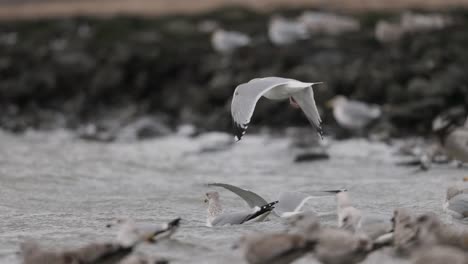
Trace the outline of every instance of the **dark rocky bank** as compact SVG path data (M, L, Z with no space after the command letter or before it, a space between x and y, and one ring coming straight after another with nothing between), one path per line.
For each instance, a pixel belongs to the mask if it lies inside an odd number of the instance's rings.
M80 130L84 124L97 124L91 132L121 128L150 116L171 129L181 123L191 123L202 130L231 130L230 97L237 84L262 76L278 76L294 78L305 81L322 81L326 84L315 89L316 99L321 108L325 127L334 123L331 113L325 106L325 102L336 94L344 94L363 101L384 105L394 135L425 134L429 132L433 118L444 109L457 106L468 107L468 11L451 11L446 13L456 18L455 23L446 29L409 34L396 43L383 44L374 39L374 26L380 18L397 18L399 14L370 13L355 15L362 23L362 31L335 36L316 35L307 40L283 47L275 47L267 39L267 27L270 14L257 13L240 8L229 8L194 16L170 16L154 18L128 17L96 18L74 18L0 23L0 128L19 133L29 128L48 129L63 127ZM245 32L254 38L254 45L239 50L229 57L216 54L210 46L210 34L198 30L199 23L208 20L218 21L226 29ZM290 125L307 125L307 120L295 110L287 106L287 102L273 103L259 102L253 120L253 124L275 127ZM150 128L144 127L142 137L159 134L151 130L151 123ZM287 16L297 16L302 10L292 10L281 13Z

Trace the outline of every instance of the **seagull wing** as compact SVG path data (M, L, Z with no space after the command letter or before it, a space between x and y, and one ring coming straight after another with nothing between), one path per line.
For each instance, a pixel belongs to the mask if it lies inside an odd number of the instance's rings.
M298 192L284 192L280 194L279 198L279 202L277 206L276 207L276 211L281 215L285 215L289 213L296 213L300 212L302 208L308 200L312 199L313 198L319 198L316 196L309 196L305 194Z
M259 195L251 191L243 189L233 185L221 183L212 183L207 185L210 186L222 187L234 193L240 197L247 203L250 208L259 207L263 205L267 204L267 201Z
M227 213L220 215L214 219L211 223L212 226L232 225L237 224L242 224L249 221L266 214L273 210L275 205L277 201L271 203L265 204L260 207L256 207L254 210L239 212L231 213Z
M317 132L321 135L323 134L321 126L321 121L319 113L314 99L314 95L312 85L318 83L314 83L308 87L297 92L293 94L293 98L301 108L305 115L312 125L316 128Z
M254 79L246 83L241 84L235 89L231 105L231 113L233 120L235 131L235 137L237 141L244 135L254 111L256 104L260 98L262 96L267 92L279 86L287 84L294 80L278 77L268 77L264 78L260 78Z

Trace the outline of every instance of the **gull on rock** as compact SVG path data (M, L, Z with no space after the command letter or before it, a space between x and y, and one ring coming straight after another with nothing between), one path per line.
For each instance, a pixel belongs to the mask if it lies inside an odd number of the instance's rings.
M333 108L333 115L338 124L343 127L350 130L362 130L374 120L379 118L382 114L379 106L375 105L370 105L359 101L351 100L342 95L338 95L329 101L327 104Z
M294 43L299 40L307 39L309 36L306 26L302 22L294 20L290 20L280 16L274 16L270 21L268 30L268 34L270 41L274 44L279 46L286 45Z
M232 225L241 224L245 223L272 211L277 201L271 203L267 203L259 207L256 207L252 210L238 212L228 213L224 213L221 205L219 193L217 192L208 192L204 195L206 195L205 203L208 203L207 214L207 221L206 225L209 227L215 226Z
M298 20L303 23L309 32L316 33L321 33L333 35L337 35L345 32L358 31L360 28L360 24L358 20L349 17L328 13L308 11L305 11L299 18Z
M340 190L336 195L337 205L338 227L355 233L363 234L367 236L371 239L380 241L382 237L390 233L392 229L392 226L390 220L390 216L388 219L382 216L373 215L364 213L360 210L351 205L349 194L347 190ZM329 191L332 192L337 192L335 191Z
M244 249L244 257L249 264L289 264L312 250L316 246L316 241L312 241L308 240L302 236L294 234L280 233L274 233L272 234L253 234L242 237L239 242L240 247Z
M272 100L277 100L290 99L290 103L296 107L300 107L309 121L316 129L321 136L322 134L321 121L314 98L314 94L312 86L320 83L306 83L292 79L277 77L268 77L264 78L257 78L237 86L234 92L231 107L231 113L235 128L235 137L238 142L245 133L254 112L255 107L258 101L262 96Z
M212 34L211 39L211 43L215 51L222 54L230 54L235 50L248 45L252 42L249 36L243 33L234 31L228 31L221 29L216 29Z
M444 211L453 217L453 218L461 220L468 223L468 185L466 184L460 183L456 185L451 186L447 189L446 198L443 207Z
M291 217L289 222L296 234L300 234L309 241L315 241L317 242L312 253L314 257L324 264L351 264L358 263L364 260L370 252L376 249L371 241L368 237L353 233L343 229L328 227L322 227L319 222L316 216L312 214L302 214Z
M433 130L438 137L439 138L439 142L442 147L444 151L449 157L464 163L468 163L468 127L461 125L459 125L453 120L448 119L442 116L439 116L434 120L433 125Z

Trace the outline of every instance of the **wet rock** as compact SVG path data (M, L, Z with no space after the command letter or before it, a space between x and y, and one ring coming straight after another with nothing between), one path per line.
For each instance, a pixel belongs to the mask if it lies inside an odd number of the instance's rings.
M154 117L145 116L139 118L127 125L120 129L115 138L120 141L131 141L149 139L157 137L165 136L173 132L163 121L159 119Z
M294 162L298 163L299 162L306 162L315 161L326 160L330 158L329 154L323 151L310 151L296 155Z
M280 76L307 81L322 81L326 84L314 89L326 131L334 131L326 127L333 123L331 112L324 108L325 101L339 93L354 99L387 106L393 135L429 133L433 118L444 109L457 105L468 105L468 76L465 72L468 61L466 28L468 17L466 11L448 12L440 15L453 18L453 23L444 24L443 30L423 30L393 38L387 46L377 43L373 36L377 21L391 17L399 18L400 14L360 14L347 17L349 24L358 23L360 28L329 35L320 33L320 37L302 40L284 47L276 47L268 41L268 24L273 14L260 14L241 8L227 8L204 14L188 16L168 16L156 18L119 17L107 18L60 18L44 21L2 22L5 26L0 35L0 105L14 105L19 111L14 115L5 115L0 118L0 127L13 131L23 131L29 128L49 128L55 126L40 124L54 118L58 123L74 129L86 124L95 124L98 129L84 137L111 139L117 135L120 128L152 113L162 113L170 118L166 123L172 126L182 123L194 124L200 131L213 130L231 131L230 99L236 86L257 77ZM300 112L290 109L282 102L265 102L260 100L251 124L273 127L308 126L308 122ZM218 25L252 36L252 45L236 50L228 57L217 55L210 45L210 34L205 32ZM116 125L107 125L97 116L123 105L145 106L129 117L119 116L112 118ZM64 113L62 117L43 117L37 114L41 110ZM282 14L287 18L299 17L303 8ZM152 128L141 132L141 138L151 137L156 129ZM111 131L107 136L90 136L96 132ZM29 105L35 105L35 110L30 110Z

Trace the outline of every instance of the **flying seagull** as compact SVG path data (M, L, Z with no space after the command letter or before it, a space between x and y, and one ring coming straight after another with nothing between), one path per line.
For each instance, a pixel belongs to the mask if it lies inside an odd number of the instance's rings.
M322 82L310 83L305 83L297 80L279 77L266 77L264 78L256 78L246 83L241 84L237 86L234 92L231 107L231 113L235 128L235 138L238 142L246 131L258 100L263 96L271 100L280 100L289 98L291 105L301 108L309 121L316 129L321 136L322 134L321 121L314 98L312 86Z

